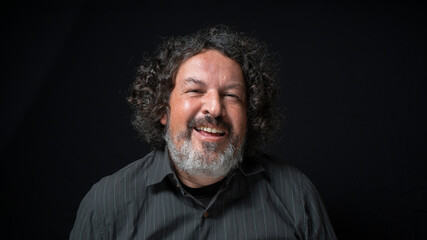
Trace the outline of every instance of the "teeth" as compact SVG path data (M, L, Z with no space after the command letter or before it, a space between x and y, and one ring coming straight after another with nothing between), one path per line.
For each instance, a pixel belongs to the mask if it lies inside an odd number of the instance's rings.
M224 132L218 129L207 127L197 127L197 130L202 131L213 133L224 133Z

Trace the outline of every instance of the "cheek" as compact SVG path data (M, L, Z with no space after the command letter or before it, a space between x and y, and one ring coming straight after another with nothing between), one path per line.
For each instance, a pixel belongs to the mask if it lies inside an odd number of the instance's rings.
M176 125L187 125L189 121L193 118L195 114L196 104L195 104L190 101L184 100L183 100L175 102L176 103L171 106L171 124Z
M247 121L246 112L243 113L246 115L242 115L245 117L242 118L241 127L241 134L244 135L246 134L247 126Z
M194 104L193 104L189 101L183 101L182 107L181 111L190 112L194 111L191 109L196 105Z
M239 135L241 135L245 134L246 130L247 122L247 114L245 110L240 108L234 109L231 114L232 114L233 123L234 127Z

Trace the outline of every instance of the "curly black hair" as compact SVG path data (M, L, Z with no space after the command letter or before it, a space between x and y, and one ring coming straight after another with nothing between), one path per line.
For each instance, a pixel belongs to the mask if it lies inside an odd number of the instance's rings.
M155 149L164 148L165 144L164 136L165 132L165 126L161 124L160 120L168 111L170 94L174 86L174 81L180 65L189 58L200 53L205 50L216 50L237 62L241 67L246 84L248 108L247 113L248 125L245 143L245 154L254 154L261 153L265 146L269 144L280 125L283 115L277 106L278 90L276 81L278 76L278 63L269 51L267 44L245 34L237 31L228 26L222 25L207 27L191 35L175 37L171 37L163 42L156 51L154 57L146 58L138 69L136 79L131 87L129 101L134 111L132 122L142 137Z

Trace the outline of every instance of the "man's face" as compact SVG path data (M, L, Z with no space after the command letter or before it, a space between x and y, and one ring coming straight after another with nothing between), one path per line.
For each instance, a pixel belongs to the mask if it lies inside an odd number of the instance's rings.
M214 164L224 152L232 150L232 155L236 153L235 149L240 149L244 142L247 124L246 105L246 87L242 72L238 63L214 50L207 50L190 58L181 64L175 80L175 86L171 93L169 115L162 118L161 123L168 126L169 136L175 148L179 150L186 144L193 151L203 156L205 164Z

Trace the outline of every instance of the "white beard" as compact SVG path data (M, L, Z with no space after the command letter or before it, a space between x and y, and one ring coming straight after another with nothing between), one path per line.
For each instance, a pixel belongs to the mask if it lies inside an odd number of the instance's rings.
M201 176L213 178L217 178L225 176L241 162L243 157L243 148L244 144L242 143L240 148L236 150L231 141L223 152L216 150L218 143L211 143L207 142L203 143L203 152L195 150L192 145L191 138L191 134L184 133L176 135L175 139L171 139L171 135L169 130L169 126L167 126L165 138L171 158L177 169L186 173L192 176ZM183 143L180 149L178 149L175 143L179 141L181 139Z

